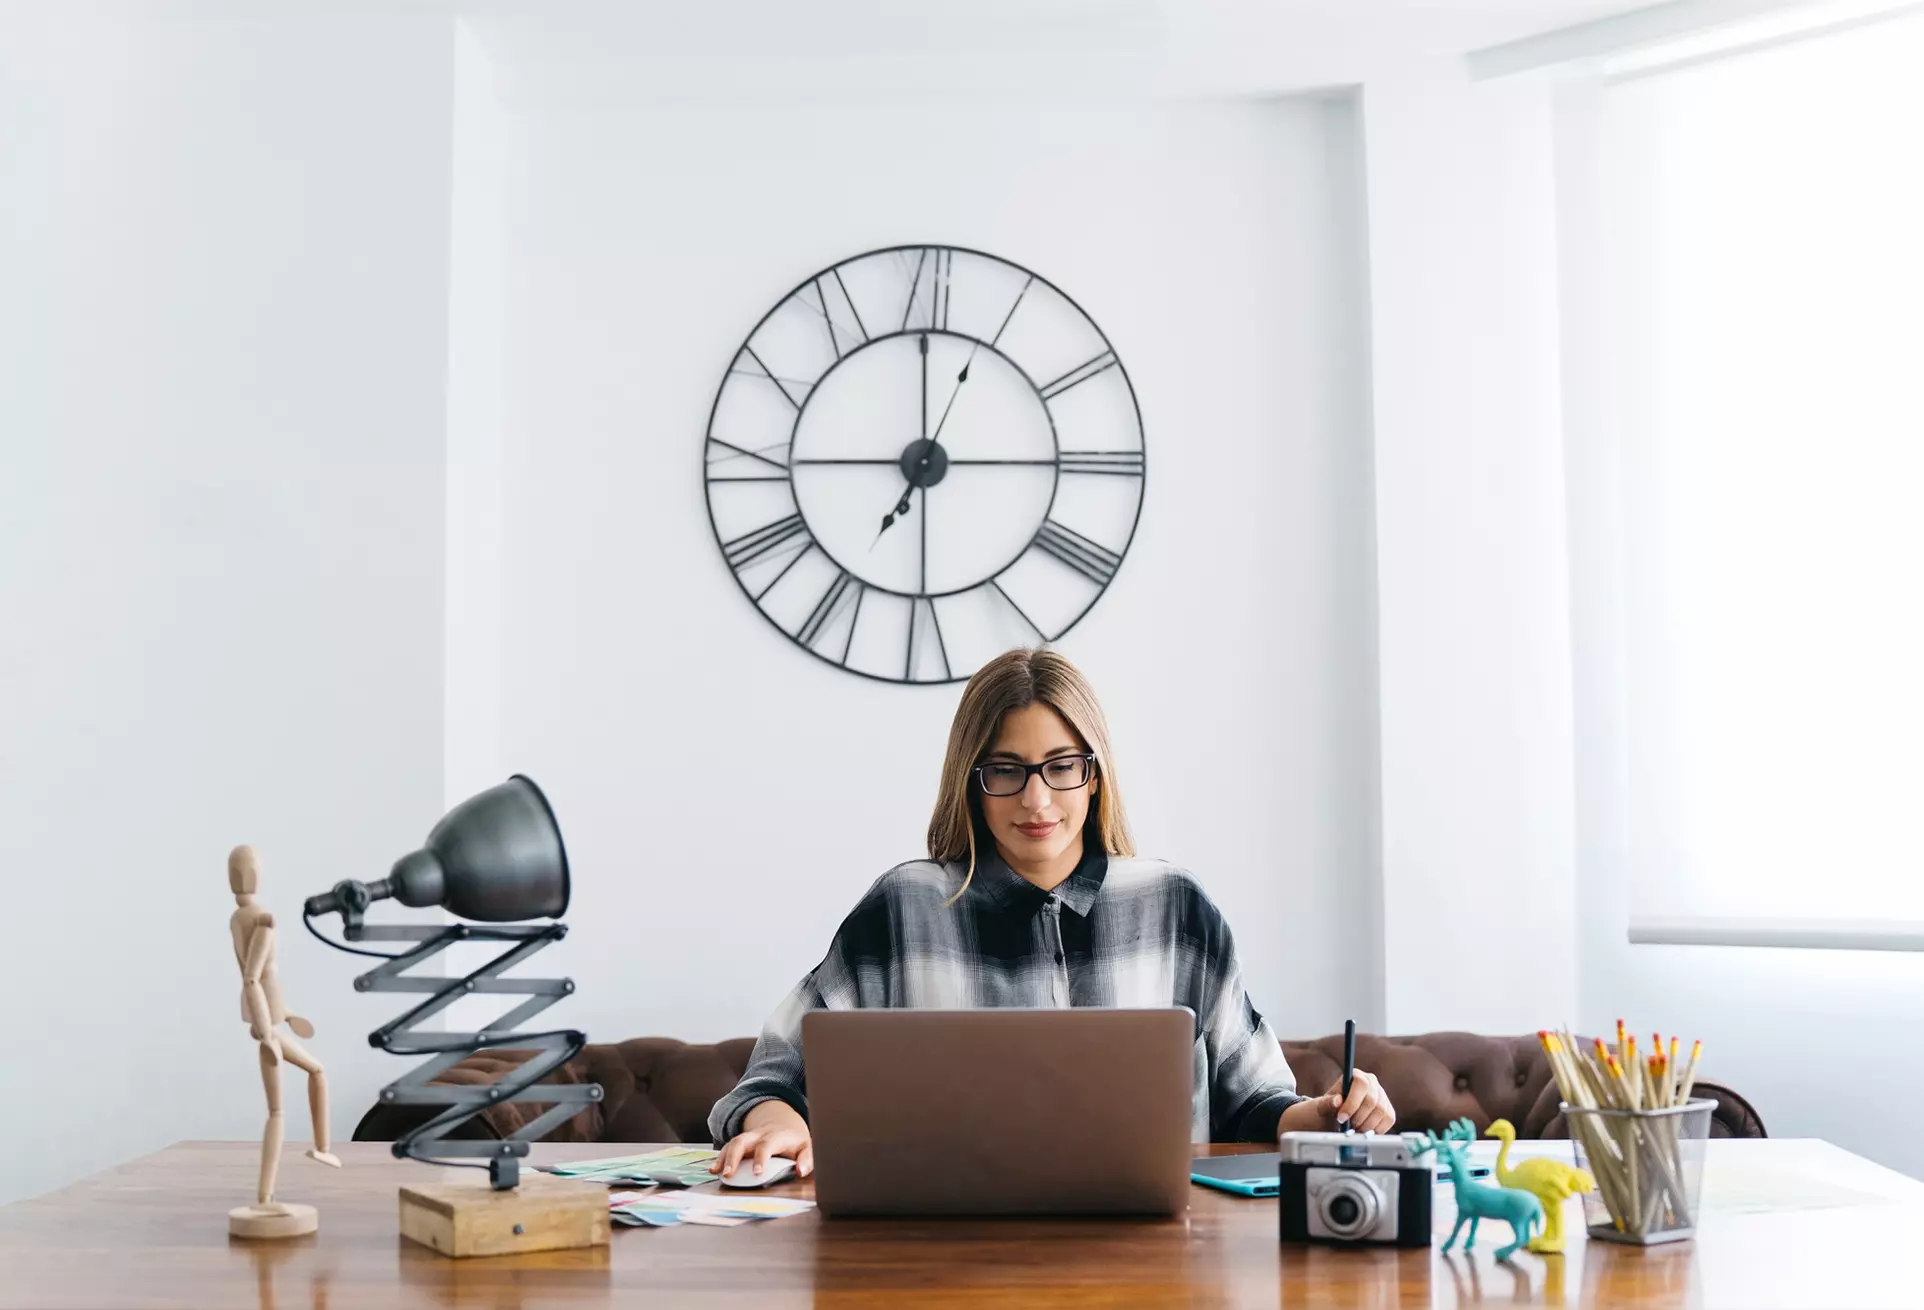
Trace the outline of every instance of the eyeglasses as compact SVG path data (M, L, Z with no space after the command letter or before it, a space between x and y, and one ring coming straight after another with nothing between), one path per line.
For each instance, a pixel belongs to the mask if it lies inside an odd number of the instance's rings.
M1018 795L1025 790L1029 778L1039 774L1049 788L1060 791L1075 790L1087 785L1094 771L1094 756L1090 754L1055 757L1038 764L1029 764L1001 761L978 765L974 771L983 792L989 796L1005 797Z

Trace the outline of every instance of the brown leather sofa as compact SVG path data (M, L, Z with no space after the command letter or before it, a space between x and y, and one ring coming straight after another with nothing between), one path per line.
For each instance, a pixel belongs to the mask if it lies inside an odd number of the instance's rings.
M1568 1135L1550 1070L1535 1037L1493 1037L1462 1033L1433 1033L1415 1037L1358 1037L1356 1062L1381 1078L1399 1115L1399 1129L1439 1131L1459 1116L1471 1118L1480 1134L1496 1118L1509 1118L1521 1138L1560 1138ZM712 1045L692 1045L668 1038L641 1038L614 1044L592 1044L547 1081L602 1084L605 1098L548 1135L550 1141L706 1142L708 1110L739 1078L754 1044L752 1038L736 1038ZM1342 1037L1282 1043L1303 1090L1321 1092L1340 1077ZM1721 1137L1764 1137L1766 1129L1754 1108L1741 1096L1720 1084L1699 1080L1694 1094L1717 1100L1711 1135ZM434 1107L374 1106L355 1127L354 1140L391 1141L436 1112ZM503 1050L479 1053L447 1070L435 1082L487 1086L531 1053ZM468 1138L503 1138L547 1108L539 1105L512 1103L486 1109L454 1135Z

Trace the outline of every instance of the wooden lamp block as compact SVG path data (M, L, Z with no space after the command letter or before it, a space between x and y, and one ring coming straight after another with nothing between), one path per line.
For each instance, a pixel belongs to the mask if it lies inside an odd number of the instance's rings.
M486 1256L609 1245L611 1229L608 1190L604 1185L574 1182L528 1171L516 1188L496 1192L484 1181L403 1186L399 1192L399 1228L404 1237L452 1257Z

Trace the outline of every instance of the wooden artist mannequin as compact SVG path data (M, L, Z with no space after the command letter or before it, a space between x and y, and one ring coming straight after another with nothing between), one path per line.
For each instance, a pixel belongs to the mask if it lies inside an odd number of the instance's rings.
M316 1231L319 1219L314 1207L273 1201L284 1127L280 1066L283 1057L307 1073L314 1146L305 1153L311 1159L338 1168L341 1161L329 1152L328 1101L323 1066L292 1037L278 1031L283 1022L300 1038L311 1038L315 1029L306 1019L287 1013L275 966L274 917L255 902L259 879L258 860L252 848L244 845L232 850L228 863L229 884L238 905L229 922L233 949L242 974L242 1018L259 1047L259 1059L269 1112L263 1137L256 1203L230 1210L230 1234L246 1237L289 1237Z

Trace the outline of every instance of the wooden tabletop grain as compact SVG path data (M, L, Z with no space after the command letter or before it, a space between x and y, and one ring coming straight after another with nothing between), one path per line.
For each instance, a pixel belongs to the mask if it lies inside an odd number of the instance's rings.
M1495 1264L1490 1230L1474 1254L1280 1247L1275 1204L1195 1188L1188 1213L1172 1219L825 1219L815 1214L733 1228L618 1229L609 1249L452 1261L398 1237L395 1189L439 1172L393 1159L381 1144L342 1143L343 1171L324 1170L288 1147L280 1196L319 1207L320 1233L280 1243L228 1238L225 1212L251 1193L258 1147L244 1142L184 1142L37 1199L0 1208L0 1306L8 1310L305 1310L435 1306L515 1310L619 1304L877 1307L905 1305L1406 1307L1479 1303L1628 1306L1916 1306L1924 1303L1909 1252L1924 1239L1924 1186L1821 1142L1714 1142L1708 1170L1738 1181L1720 1210L1709 1203L1695 1242L1641 1250L1575 1239L1564 1257L1520 1256L1509 1266ZM1821 1208L1782 1211L1782 1183L1794 1175L1822 1181ZM643 1151L645 1144L536 1148L536 1162ZM1439 1232L1451 1224L1448 1189L1438 1189ZM770 1189L772 1194L808 1196L806 1182Z

